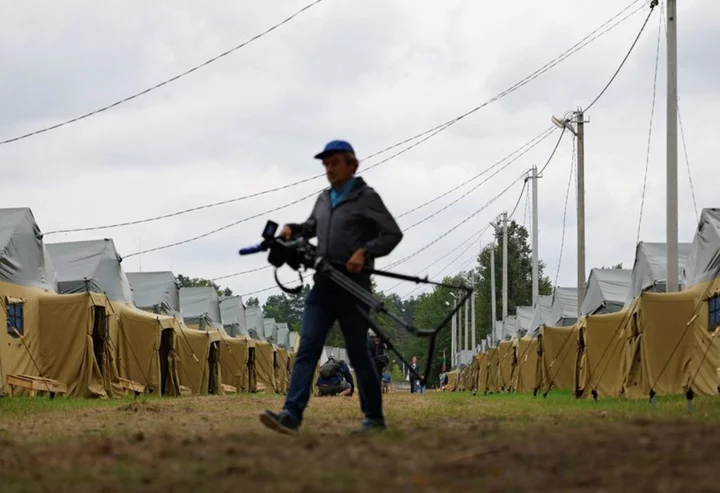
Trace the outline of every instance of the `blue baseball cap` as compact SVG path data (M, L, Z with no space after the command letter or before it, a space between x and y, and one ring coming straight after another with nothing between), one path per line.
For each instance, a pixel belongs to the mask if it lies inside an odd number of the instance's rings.
M317 159L323 159L327 156L334 153L341 152L350 152L354 153L354 149L348 142L340 140L334 140L328 143L327 143L323 151L314 156L316 160Z

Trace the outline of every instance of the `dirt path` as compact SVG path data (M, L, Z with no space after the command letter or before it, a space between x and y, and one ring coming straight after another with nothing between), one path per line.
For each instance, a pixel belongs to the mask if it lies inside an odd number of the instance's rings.
M277 408L282 402L279 398L217 397L141 402L105 403L98 407L5 413L0 424L0 491L106 492L125 491L150 492L266 492L445 491L545 491L562 492L717 491L717 473L720 469L720 439L718 405L698 409L692 419L682 415L683 402L668 404L663 412L610 406L602 411L587 405L564 406L555 402L469 397L395 395L387 399L388 417L394 429L378 437L349 438L345 433L359 421L356 399L315 399L307 415L306 428L299 438L274 435L258 425L257 414L265 407Z

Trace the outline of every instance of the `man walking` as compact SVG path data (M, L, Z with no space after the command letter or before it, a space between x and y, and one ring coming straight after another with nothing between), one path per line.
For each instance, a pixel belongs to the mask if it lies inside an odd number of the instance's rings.
M350 278L369 292L371 288L370 275L364 268L373 269L374 259L390 254L404 236L377 193L360 178L355 176L359 163L351 145L344 141L332 141L314 158L322 160L331 187L320 194L309 217L303 224L286 224L280 233L286 240L296 236L307 238L317 237L317 255L335 263L344 264ZM284 408L278 413L267 410L260 417L262 423L269 428L285 434L296 434L299 430L310 395L314 372L329 330L335 321L339 321L349 358L356 373L361 408L366 418L357 432L365 432L385 429L380 378L367 346L367 322L358 308L367 313L368 309L320 273L316 273L313 286L305 303L300 343Z

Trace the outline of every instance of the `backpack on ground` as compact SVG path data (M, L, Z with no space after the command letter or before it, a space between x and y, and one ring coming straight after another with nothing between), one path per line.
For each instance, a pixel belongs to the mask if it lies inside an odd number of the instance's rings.
M340 365L338 361L331 357L328 361L321 365L319 371L319 375L323 378L330 378L336 374L340 370Z

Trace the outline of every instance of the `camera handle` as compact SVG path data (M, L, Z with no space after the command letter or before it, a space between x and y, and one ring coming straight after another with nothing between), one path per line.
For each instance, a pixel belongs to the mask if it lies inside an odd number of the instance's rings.
M303 282L304 280L302 274L298 272L299 279L300 281L300 285L293 288L289 288L282 284L278 277L278 270L277 266L274 270L274 277L277 284L280 289L285 292L291 295L300 295L304 286Z

